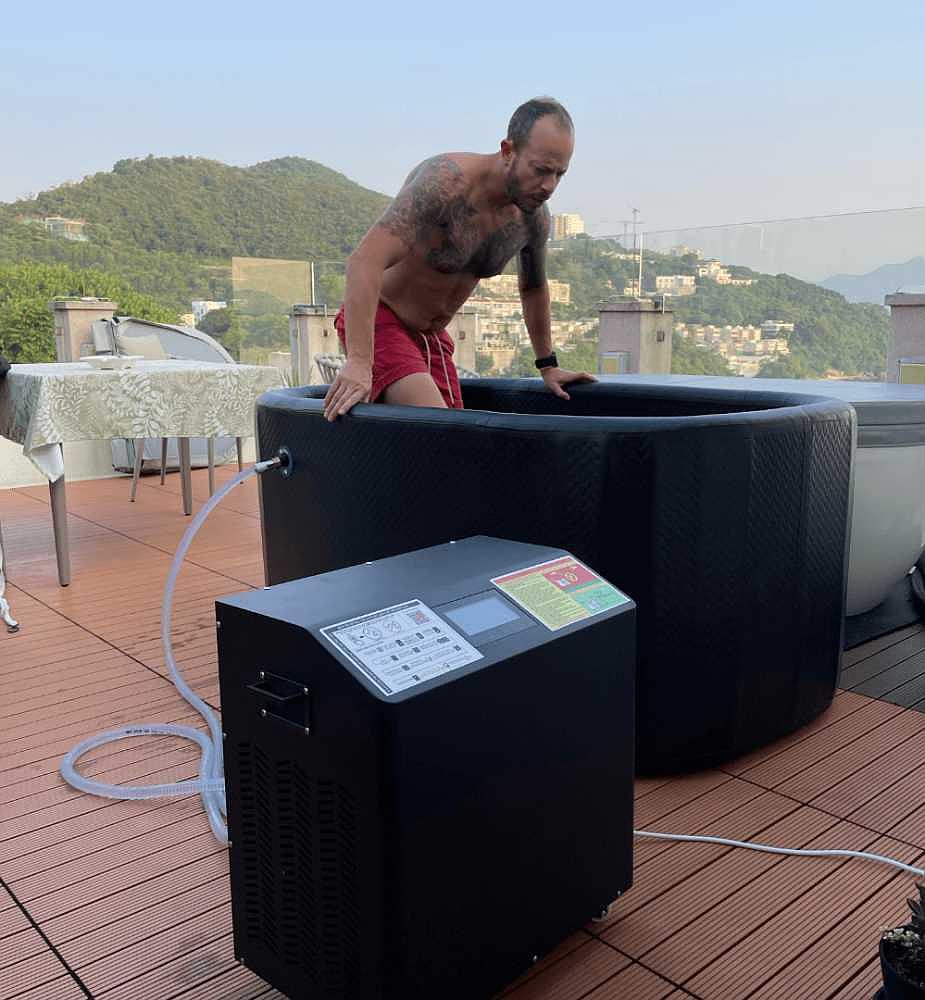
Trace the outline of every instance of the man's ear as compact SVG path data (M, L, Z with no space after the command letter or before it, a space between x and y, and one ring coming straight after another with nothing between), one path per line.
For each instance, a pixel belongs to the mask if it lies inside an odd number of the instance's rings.
M514 154L515 150L514 145L509 139L505 138L501 140L500 149L501 154L506 163L509 161Z

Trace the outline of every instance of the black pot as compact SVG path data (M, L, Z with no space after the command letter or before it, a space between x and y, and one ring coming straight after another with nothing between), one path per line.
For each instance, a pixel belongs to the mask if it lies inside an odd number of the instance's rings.
M883 939L880 940L879 951L883 982L883 988L873 1000L925 1000L925 988L914 985L903 979L890 961L885 951Z

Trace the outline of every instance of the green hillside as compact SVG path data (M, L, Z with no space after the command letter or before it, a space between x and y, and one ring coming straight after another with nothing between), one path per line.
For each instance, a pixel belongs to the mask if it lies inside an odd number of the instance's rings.
M242 168L194 157L149 158L117 161L111 172L100 172L74 184L63 185L38 195L35 199L1 206L2 220L59 215L86 220L89 241L104 246L226 259L234 255L304 260L346 256L389 200L314 162L291 156Z
M670 298L676 321L694 324L738 325L758 325L768 319L796 324L790 339L791 357L773 362L773 375L801 377L822 376L828 368L845 372L879 374L885 367L889 330L888 312L878 305L848 303L843 295L787 275L763 275L738 266L729 268L735 276L754 278L752 286L722 286L711 280L699 281L695 295ZM587 315L590 305L619 298L624 286L636 275L633 262L615 257L623 249L611 241L574 238L554 244L549 256L549 276L571 282L571 306L555 306L556 313L563 316ZM657 274L696 274L696 259L645 253L643 290L654 293Z

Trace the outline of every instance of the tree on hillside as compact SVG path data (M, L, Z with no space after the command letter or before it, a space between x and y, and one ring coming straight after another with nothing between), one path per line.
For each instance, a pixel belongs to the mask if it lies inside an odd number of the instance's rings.
M801 357L793 355L788 355L769 359L761 365L756 377L763 378L783 378L804 379L818 377L820 373L812 370Z
M230 309L226 308L220 308L209 311L198 323L197 328L202 332L214 337L218 338L228 330L232 322L232 313Z
M734 374L727 364L723 357L711 348L699 346L674 333L672 343L672 350L671 369L672 373L681 374L730 375Z

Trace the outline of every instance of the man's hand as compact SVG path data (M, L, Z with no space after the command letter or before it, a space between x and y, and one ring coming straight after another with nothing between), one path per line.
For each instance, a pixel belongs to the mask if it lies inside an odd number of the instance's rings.
M574 384L596 382L596 378L588 372L582 372L578 373L557 367L541 368L541 375L546 386L552 393L568 401L570 397L563 387L568 384Z
M332 421L348 412L355 404L369 401L372 382L371 365L358 361L353 361L348 358L328 390L324 403L324 415L327 420Z

